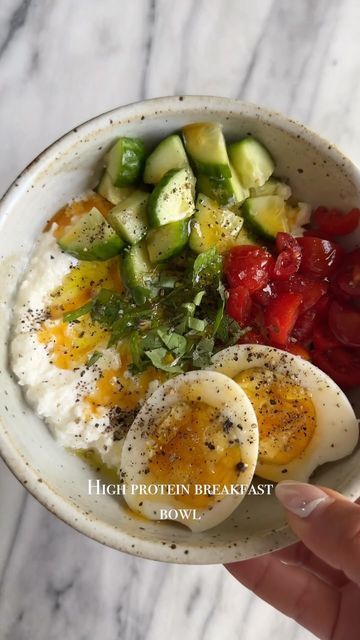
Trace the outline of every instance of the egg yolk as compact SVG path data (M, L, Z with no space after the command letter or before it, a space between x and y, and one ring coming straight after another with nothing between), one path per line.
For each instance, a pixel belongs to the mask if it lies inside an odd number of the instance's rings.
M286 464L299 457L305 450L312 438L316 427L316 415L315 408L308 391L284 375L261 368L254 367L243 371L234 378L248 396L254 407L258 422L260 443L259 454L259 461L264 464L281 465Z
M112 368L104 370L97 381L94 392L84 398L89 408L89 413L94 416L101 407L117 407L122 411L131 411L137 408L144 399L148 390L150 383L156 379L161 383L165 380L164 374L151 367L133 377L128 375L129 366L131 363L130 353L128 347L123 343L119 348L121 363L119 368Z
M186 485L189 489L189 493L173 496L176 500L187 506L194 508L209 508L220 496L211 496L210 492L197 496L195 492L195 485L218 485L222 488L236 483L242 466L240 445L236 439L232 440L227 431L225 418L218 410L202 402L182 402L166 411L162 418L153 428L151 435L151 447L148 466L152 482L162 484Z
M61 208L47 223L43 231L48 231L54 223L58 224L54 234L57 239L61 238L67 226L71 223L74 218L79 217L89 212L92 208L96 208L106 217L108 213L113 206L111 203L97 193L92 193L90 196L81 200L76 200Z
M62 283L50 296L51 300L48 310L51 321L61 319L64 314L82 306L92 299L103 287L121 292L121 285L117 260L117 259L105 261L79 261L64 278ZM109 338L108 330L91 320L90 314L80 317L76 323L59 322L55 324L44 322L38 333L38 340L44 344L51 344L51 360L54 365L63 369L73 369L85 363L96 348L105 347Z

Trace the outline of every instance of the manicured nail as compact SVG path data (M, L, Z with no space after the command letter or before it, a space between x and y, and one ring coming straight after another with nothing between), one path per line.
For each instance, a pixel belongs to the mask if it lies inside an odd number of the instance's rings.
M277 497L281 504L288 510L301 518L306 518L317 508L325 503L331 502L334 500L317 486L293 481L285 481L277 484L275 491Z

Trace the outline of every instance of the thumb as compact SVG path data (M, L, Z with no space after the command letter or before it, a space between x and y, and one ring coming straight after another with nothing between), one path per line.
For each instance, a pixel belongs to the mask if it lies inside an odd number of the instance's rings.
M336 492L322 487L293 481L286 481L278 484L275 490L277 498L287 511L289 525L306 547L325 562L335 568L342 570L350 580L360 585L360 506L351 502Z

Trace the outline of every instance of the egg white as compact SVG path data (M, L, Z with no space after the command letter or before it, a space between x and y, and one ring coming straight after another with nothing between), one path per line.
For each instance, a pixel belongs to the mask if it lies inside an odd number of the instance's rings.
M193 531L202 531L214 527L224 520L236 509L243 499L253 477L258 455L258 430L256 416L248 397L234 381L220 373L209 371L193 371L178 376L166 382L153 393L143 406L134 421L126 437L122 451L121 474L126 486L124 496L130 508L151 520L158 520L160 516L160 509L173 509L178 510L184 506L171 495L145 496L133 491L135 486L141 484L153 484L150 475L145 472L149 459L152 425L167 410L185 400L184 389L186 389L186 401L196 401L200 397L202 402L221 411L224 420L228 418L232 424L228 432L229 440L239 439L242 462L247 466L238 473L235 484L240 484L244 489L244 495L231 495L219 496L207 509L196 509L196 516L201 518L188 520L179 513L175 519L184 524ZM172 484L170 477L166 483Z
M307 481L315 469L322 464L342 458L350 454L356 446L359 436L358 421L347 397L331 378L311 363L287 352L263 345L237 345L223 350L214 356L212 362L212 369L234 378L243 371L255 367L263 367L269 370L291 378L293 382L304 388L309 393L315 408L316 418L316 424L314 433L309 443L302 453L295 459L285 464L273 464L263 463L259 460L256 469L256 474L262 478L278 482L287 479L292 479L300 481Z

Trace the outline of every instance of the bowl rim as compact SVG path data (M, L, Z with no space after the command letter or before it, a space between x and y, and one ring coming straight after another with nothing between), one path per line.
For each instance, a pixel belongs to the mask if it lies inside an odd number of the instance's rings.
M341 162L342 171L360 180L360 169L337 146L300 122L281 113L253 103L225 97L198 95L175 95L138 101L116 107L91 118L66 132L40 152L16 177L0 199L0 210L1 222L5 222L8 208L26 186L39 173L51 164L51 160L60 155L73 144L80 144L88 134L92 136L108 127L139 121L149 116L193 112L198 110L200 114L209 109L210 113L216 111L234 115L243 113L270 121L274 127L302 137L316 146L318 150L333 158L337 163ZM129 534L98 519L89 517L79 508L57 493L47 484L46 479L39 479L37 472L30 462L26 461L18 449L2 418L0 422L0 455L9 469L27 491L52 513L79 532L100 543L131 555L159 561L183 564L210 564L232 562L249 557L240 553L240 549L226 543L215 543L199 546L177 541L176 545L160 540L147 540L142 537ZM287 526L277 530L276 550L295 542L296 538ZM251 542L257 541L259 545L259 552L252 553L251 557L269 552L261 550L261 544L264 534L254 534ZM351 485L347 494L350 499L357 499Z

